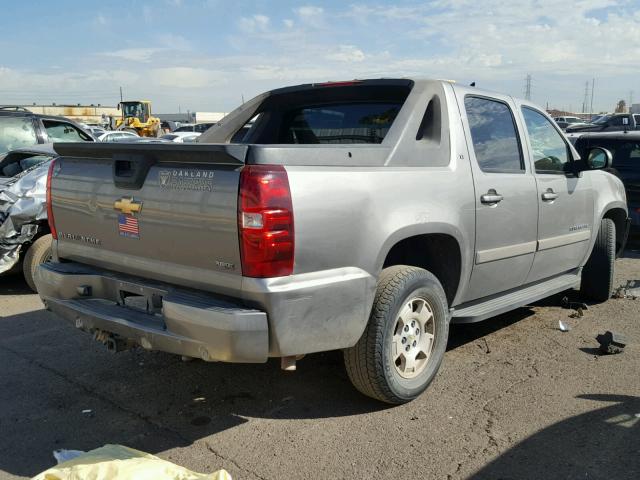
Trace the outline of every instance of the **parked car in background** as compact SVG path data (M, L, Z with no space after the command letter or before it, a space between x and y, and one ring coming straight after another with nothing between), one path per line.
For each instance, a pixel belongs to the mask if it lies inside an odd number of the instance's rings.
M301 85L271 91L247 102L201 136L199 145L59 144L49 187L54 260L37 268L36 285L46 308L118 351L135 346L214 361L259 363L275 357L290 371L301 354L343 349L347 375L360 392L388 403L406 403L424 391L436 375L446 351L450 323L477 322L577 286L584 297L605 302L612 293L616 255L624 248L628 216L622 182L607 172L607 153L598 147L587 152L584 163L552 119L541 108L525 100L439 80L379 79ZM229 141L257 115L241 146Z
M97 126L86 125L86 126L83 125L84 130L88 132L96 139L97 139L102 135L108 132L107 131L107 130L101 127Z
M592 148L599 147L604 148L612 154L612 163L609 171L621 179L625 188L632 230L635 234L640 233L640 131L629 132L597 133L578 134L569 137L578 152L584 158Z
M176 143L194 143L201 133L189 131L178 131L176 130L170 134L166 134L159 138L170 141Z
M37 266L51 257L51 236L47 221L46 198L46 181L49 163L55 154L51 144L43 144L17 149L0 155L0 274L22 271L27 284L35 290L33 275Z
M173 121L161 121L161 128L163 133L170 133L174 131L174 130L178 128L178 125Z
M78 124L64 117L43 115L21 110L13 111L0 109L0 154L12 150L37 144L60 142L94 141L93 137Z
M104 133L97 138L99 142L119 142L134 141L140 138L135 132L119 130L117 131L108 131Z
M172 132L197 132L202 133L212 127L216 123L210 123L188 124L183 124L179 127Z
M562 117L555 117L554 120L562 130L566 129L569 125L586 125L589 123L578 117L567 116Z
M571 125L566 128L566 133L587 132L600 132L613 131L636 130L640 130L640 114L612 114L608 115L605 115L592 121L591 123L584 125Z

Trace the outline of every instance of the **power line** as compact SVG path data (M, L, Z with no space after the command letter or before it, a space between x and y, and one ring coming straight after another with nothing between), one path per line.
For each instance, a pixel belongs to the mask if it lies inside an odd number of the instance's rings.
M524 96L525 94L525 99L530 101L531 99L532 82L532 78L531 74L527 74L525 81L525 89Z
M587 108L589 99L589 83L587 80L585 83L585 89L583 102L582 109L582 113L586 113Z
M595 78L593 78L592 81L591 93L590 110L590 116L589 120L591 120L592 119L593 109L594 91L595 83Z

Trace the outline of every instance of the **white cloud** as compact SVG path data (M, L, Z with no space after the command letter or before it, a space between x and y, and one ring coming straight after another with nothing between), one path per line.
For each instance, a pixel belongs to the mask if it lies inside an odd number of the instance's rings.
M284 26L288 28L293 28L294 24L293 20L289 19L284 19L283 22Z
M109 20L106 16L101 13L98 13L94 19L93 23L97 26L103 27L108 25L109 24Z
M163 68L155 68L150 71L150 82L161 86L181 89L210 87L224 83L225 79L224 75L219 71L202 68L188 67L165 67Z
M243 17L239 19L238 25L241 30L245 33L251 34L253 33L266 32L270 25L270 18L267 16L261 14L257 14L250 17Z
M107 56L130 61L139 62L149 62L154 54L162 50L161 48L129 48L112 51L105 52L101 54Z
M336 50L326 55L325 58L329 60L341 62L361 62L365 60L365 55L363 51L356 47L352 45L340 45Z
M307 6L303 6L296 9L295 12L303 23L314 26L321 26L324 22L324 9L320 7L308 5Z

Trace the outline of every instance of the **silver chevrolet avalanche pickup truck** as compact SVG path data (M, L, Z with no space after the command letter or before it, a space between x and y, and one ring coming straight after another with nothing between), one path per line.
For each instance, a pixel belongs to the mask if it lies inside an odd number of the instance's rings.
M50 166L47 190L50 228L53 236L53 261L38 268L35 284L46 307L117 351L135 346L218 362L263 362L279 356L284 369L295 369L296 360L307 353L343 349L348 376L360 392L388 403L405 403L423 392L437 372L445 352L450 322L476 322L576 286L590 300L605 301L611 294L615 256L624 246L628 224L623 183L605 170L612 160L608 151L596 147L582 160L549 116L533 103L440 80L383 79L302 85L270 91L242 105L191 145L115 144L56 144L59 157Z

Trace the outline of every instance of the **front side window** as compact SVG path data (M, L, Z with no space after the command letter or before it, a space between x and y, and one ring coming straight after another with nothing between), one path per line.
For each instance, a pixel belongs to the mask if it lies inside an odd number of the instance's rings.
M72 142L89 141L93 140L89 136L72 125L68 123L48 120L43 120L44 127L51 142Z
M38 143L35 130L31 119L22 117L0 117L0 154L21 147L33 145Z
M465 101L465 106L474 149L477 161L482 170L488 172L524 172L524 165L519 140L515 124L510 108L505 103L495 100L471 96L466 96Z
M544 115L537 111L527 107L523 107L522 110L529 137L530 146L536 173L567 173L570 159L568 147L561 135Z

